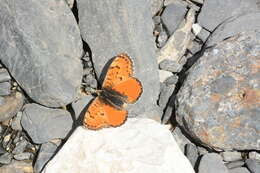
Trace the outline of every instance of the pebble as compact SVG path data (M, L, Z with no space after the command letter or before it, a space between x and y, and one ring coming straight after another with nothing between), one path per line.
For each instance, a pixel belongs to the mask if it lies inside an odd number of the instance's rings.
M26 140L23 140L18 143L16 145L13 151L12 152L14 155L23 153L28 143Z
M232 169L241 167L245 165L245 162L240 160L241 161L235 161L226 163L226 165L228 169Z
M178 81L178 76L173 74L174 75L172 75L167 78L166 79L164 82L166 85L167 86L175 85Z
M221 156L215 153L210 153L203 155L200 161L198 169L198 173L229 173L228 169L227 168L224 164L222 160Z
M156 44L158 48L162 48L166 43L168 39L168 36L166 31L162 28L162 29L159 34L156 41L158 43Z
M161 85L161 89L158 102L158 105L163 109L165 108L171 96L172 95L175 88L175 87L174 83L173 85L166 86L166 84L162 83Z
M206 41L210 35L211 33L203 28L202 28L200 32L198 33L197 38L199 38L203 43L206 42Z
M172 76L172 73L168 71L162 70L159 69L159 74L160 82L163 83L167 78Z
M0 156L0 164L10 164L13 156L11 155L13 154L7 153L3 154Z
M18 112L17 114L12 120L11 126L13 130L22 131L21 120L22 116L22 112Z
M15 154L14 157L14 159L19 160L30 160L33 156L33 154L29 152L25 152L23 153Z
M242 159L241 153L236 151L224 151L226 152L222 152L221 155L222 156L224 161L228 162L237 161Z
M247 167L251 173L260 173L260 162L256 161L258 160L251 159L247 159L245 162Z

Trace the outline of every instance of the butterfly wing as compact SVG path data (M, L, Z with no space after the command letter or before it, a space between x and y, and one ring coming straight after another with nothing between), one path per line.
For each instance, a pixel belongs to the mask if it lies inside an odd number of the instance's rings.
M104 81L102 87L103 88L109 88L127 97L126 102L131 103L135 102L139 97L142 93L142 86L140 81L133 77L132 78L133 72L133 64L129 56L128 55L123 53L124 54L119 54L113 61L109 67Z
M127 115L127 111L125 110L118 110L115 108L105 103L98 97L97 97L89 106L84 118L84 123L83 123L87 128L95 130L105 127L113 126L115 127L120 125L123 124L126 119Z

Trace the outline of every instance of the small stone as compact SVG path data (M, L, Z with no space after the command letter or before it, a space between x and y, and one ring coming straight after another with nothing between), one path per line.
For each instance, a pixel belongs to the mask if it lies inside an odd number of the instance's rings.
M163 70L159 70L159 74L160 82L163 83L168 77L172 76L172 73L168 71Z
M176 75L172 75L168 77L164 82L166 85L166 86L175 85L178 81L178 76Z
M173 114L174 106L175 97L177 96L173 95L172 95L169 100L166 108L162 117L162 123L165 124L169 123L169 121L171 118Z
M27 146L28 142L25 140L24 140L20 141L20 142L16 144L16 146L12 152L15 156L15 154L19 154L23 152L24 152L24 151Z
M32 167L32 162L24 161L20 161L12 160L12 161L9 165L5 165L1 167L0 168L0 172L3 173L34 173Z
M33 154L29 152L23 152L25 153L21 153L14 155L14 159L19 160L30 160L33 156Z
M229 173L228 169L227 168L224 164L222 160L221 156L215 153L209 153L205 155L204 154L200 161L198 171L198 173Z
M179 63L178 63L174 61L168 59L164 59L166 60L161 61L159 65L159 67L162 71L163 70L171 72L180 72L182 68L183 63L181 66Z
M192 41L191 41L188 47L188 49L191 54L189 57L189 55L187 56L188 58L192 57L192 56L200 51L201 51L202 45L202 44L194 40Z
M165 7L165 8L161 16L161 19L167 30L169 35L172 35L179 26L184 19L187 11L187 6L181 1L177 0L173 3L172 3Z
M0 164L9 164L11 161L13 156L9 153L6 153L0 156Z
M4 82L8 82L11 78L8 72L5 68L1 68L0 71L0 83Z
M87 75L84 79L84 82L89 86L92 88L97 88L97 81L95 77L91 74Z
M59 151L48 163L44 168L43 173L54 173L61 172L65 173L78 172L87 172L91 173L97 171L102 173L107 172L118 172L123 173L136 172L140 172L165 173L195 173L191 165L187 159L182 153L169 130L163 125L150 119L140 118L141 119L131 118L126 121L122 126L115 128L107 128L95 131L80 127L77 128Z
M197 23L196 23L192 25L192 31L196 37L198 34L199 34L202 29L202 27Z
M198 33L197 37L203 42L205 42L207 40L211 33L203 28L202 28L200 32Z
M92 68L85 68L83 71L83 75L90 75L92 72Z
M161 85L161 89L158 102L159 106L163 109L165 108L169 100L169 99L173 93L174 89L175 89L175 85L166 86L166 84L162 83Z
M190 143L189 143L185 145L185 154L188 159L193 167L195 167L195 165L199 157L198 151L196 146L194 144Z
M250 173L248 169L244 167L239 167L241 168L236 168L229 170L229 173Z
M166 43L168 39L168 36L165 30L162 28L161 32L160 32L158 37L156 41L157 41L157 47L159 48L163 47Z
M34 166L34 171L37 172L41 172L46 163L47 163L54 154L57 149L58 146L55 144L51 142L46 143L42 144L38 153L37 159Z
M72 8L74 4L74 1L76 0L66 0L67 3L70 8Z
M18 112L16 116L14 117L12 121L11 126L13 130L21 131L22 130L21 121L22 116L22 112Z
M30 136L34 143L38 143L39 144L47 142L52 139L61 138L65 138L70 131L72 127L72 123L73 123L70 113L64 110L47 108L37 104L28 104L24 106L24 108L21 123L23 128L28 134Z
M163 0L150 0L151 6L151 11L153 16L157 14L157 13L163 6Z
M260 171L260 162L256 161L258 160L251 159L247 159L245 162L247 167L250 171L252 173L259 173Z
M233 152L225 151L227 152L222 152L221 155L222 156L224 161L228 162L237 161L242 159L241 153L236 151L231 151Z
M203 4L204 2L204 0L191 0L191 1L199 4Z
M226 163L226 167L229 169L232 169L241 167L245 165L245 162L243 161L234 161L232 162Z
M93 100L93 96L89 95L85 95L87 96L84 96L77 100L72 103L72 107L74 111L75 115L75 119L78 120L79 118L80 117L81 117L81 121L85 113L87 107L91 100Z
M182 132L179 126L177 126L172 132L172 134L174 137L178 145L183 153L185 153L185 146L190 143L192 142L182 133Z
M209 153L207 149L203 147L199 146L197 146L198 151L200 156L204 155L208 153Z
M260 161L260 153L255 151L251 151L250 153L249 151L249 159L253 159L258 160Z
M11 91L11 86L10 82L4 82L0 83L0 96L3 96L10 95Z

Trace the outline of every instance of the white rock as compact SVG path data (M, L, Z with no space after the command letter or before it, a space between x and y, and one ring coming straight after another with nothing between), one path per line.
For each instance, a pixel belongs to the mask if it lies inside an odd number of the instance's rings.
M130 118L122 126L115 128L107 128L95 131L89 130L82 127L78 127L54 158L48 163L43 172L46 173L70 173L74 172L79 173L181 173L195 173L189 162L182 153L169 130L164 126L153 120L149 119L138 119Z
M195 36L199 34L202 29L202 27L197 23L195 24L193 24L192 27L192 32L193 32Z
M163 70L159 70L159 76L160 82L164 82L167 78L173 75L172 72L167 71Z

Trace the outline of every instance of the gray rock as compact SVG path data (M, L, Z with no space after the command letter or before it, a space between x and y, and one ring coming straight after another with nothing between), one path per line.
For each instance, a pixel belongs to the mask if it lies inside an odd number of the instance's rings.
M24 102L24 97L21 93L17 92L12 94L8 96L6 96L4 97L3 104L0 104L0 122L8 120L15 116L20 109L21 109Z
M207 48L208 47L212 46L217 43L225 39L233 36L239 33L246 31L252 31L258 29L260 29L260 12L256 12L254 13L249 13L237 16L235 16L229 19L219 26L213 33L209 38L206 43Z
M176 30L178 28L182 21L184 21L185 15L187 11L187 7L186 4L182 3L182 1L174 1L176 2L169 4L171 5L166 6L161 16L161 19L163 23L167 29L169 35L172 35Z
M171 118L172 117L175 106L174 104L176 96L174 95L172 95L169 100L166 108L163 115L162 119L162 123L166 124L167 123L168 123Z
M185 150L185 154L188 159L193 167L194 168L199 156L197 147L193 144L192 143L188 143L187 145L186 143Z
M15 130L21 131L22 130L21 121L22 116L22 112L18 112L17 114L13 119L11 125L12 129Z
M24 140L20 141L20 142L16 144L16 146L12 152L15 156L15 154L19 154L23 152L24 152L25 149L28 144L29 143L25 140Z
M233 16L247 12L260 10L257 4L257 0L245 0L247 1L241 0L213 0L215 1L209 0L205 0L205 1L201 10L198 17L198 21L200 25L209 30L212 31L221 23L227 19ZM245 25L244 22L243 25ZM242 24L241 27L243 27Z
M160 32L156 41L157 43L157 47L159 48L163 47L166 43L168 39L168 36L165 30L165 29L162 28L161 32Z
M5 98L1 96L0 97L0 106L4 104L5 102Z
M159 97L158 103L161 108L164 109L166 106L169 100L169 99L173 93L174 89L175 89L175 85L174 84L169 86L165 85L167 84L162 83L161 86L161 91Z
M235 161L242 160L241 152L233 151L225 151L227 152L222 152L221 155L222 156L224 161L229 162Z
M184 62L180 64L174 61L167 59L165 59L159 63L159 68L166 71L175 72L180 72L182 68L182 67L185 62Z
M32 162L24 161L20 161L12 160L12 161L9 165L5 165L1 167L0 168L0 172L3 173L32 173L33 171L32 166Z
M12 94L11 93L11 86L10 82L2 82L4 83L0 83L0 96L4 96Z
M124 52L131 56L134 63L134 76L138 78L142 82L143 90L142 96L139 99L129 110L129 112L138 115L138 114L147 112L147 116L151 110L155 108L157 99L159 94L159 76L157 68L157 61L155 55L155 48L152 34L153 26L152 16L150 10L150 3L146 0L110 0L105 2L102 0L88 1L82 0L78 0L79 24L83 40L87 42L92 51L92 58L97 76L102 80L104 76L104 73L100 74L108 61L119 53ZM149 79L147 76L149 73Z
M49 141L52 139L61 138L65 138L67 134L68 134L72 127L72 123L73 123L70 113L64 110L58 109L52 109L48 108L35 104L28 104L24 106L24 108L21 123L25 131L26 131L33 141L35 143L41 144Z
M8 72L5 68L1 68L0 71L0 82L6 82L10 80L11 78Z
M248 169L249 169L251 173L260 173L260 162L256 161L258 160L251 159L247 159L246 161L246 165Z
M197 52L201 51L202 45L203 44L198 43L198 42L194 40L192 41L191 41L189 46L188 49L192 55L196 54Z
M28 160L32 158L33 156L33 154L29 152L26 152L22 153L14 155L14 159L19 160Z
M166 79L163 83L167 84L166 85L166 86L175 85L178 81L178 76L173 74L174 75L172 75L167 78Z
M40 0L36 1L30 0L26 1L12 0L3 0L0 4L0 38L1 42L0 53L0 60L8 69L11 74L19 84L33 100L41 104L52 107L58 107L63 106L73 101L81 84L82 72L82 67L80 59L82 52L82 44L78 27L75 19L70 9L64 1L52 1Z
M241 168L236 168L229 170L229 173L250 173L248 169L243 167L239 167Z
M178 145L182 151L184 154L185 152L185 146L190 143L192 142L183 134L181 129L179 129L181 128L177 126L172 132L173 135L175 140L176 140L176 141Z
M235 37L230 38L220 43L216 47L207 50L204 54L189 70L189 74L178 93L176 101L176 120L187 132L191 137L207 146L217 149L230 150L260 150L259 142L260 134L256 132L260 131L260 120L258 116L260 113L259 105L260 91L260 72L256 65L259 61L260 55L259 47L260 43L260 30L256 30L248 33L242 33Z
M0 156L0 164L9 164L11 161L13 156L11 155L13 154L8 153L6 153Z
M83 80L86 84L87 85L91 87L92 88L97 88L97 81L94 75L90 74L88 75L86 75L83 79Z
M66 0L67 3L70 8L72 8L74 4L74 1L76 0Z
M201 158L198 169L198 173L229 173L228 169L227 168L224 164L222 160L221 156L215 153L208 153Z
M86 111L86 109L91 100L93 100L93 97L91 95L88 95L81 97L79 100L75 101L72 103L72 107L74 111L75 115L75 119L78 120L78 118L84 116L84 115Z
M201 146L197 146L198 152L200 156L204 155L208 153L209 153L207 149L206 148Z
M248 155L249 157L249 159L253 159L258 160L260 161L260 153L255 151L250 151Z
M197 36L203 43L206 42L206 41L210 35L211 33L203 28L201 30L197 35Z
M163 0L150 0L151 6L151 11L153 16L157 14L156 13L160 10L161 10L161 9L163 6Z
M232 169L241 167L245 165L245 162L243 161L232 161L234 162L230 162L226 163L226 166L228 169Z

